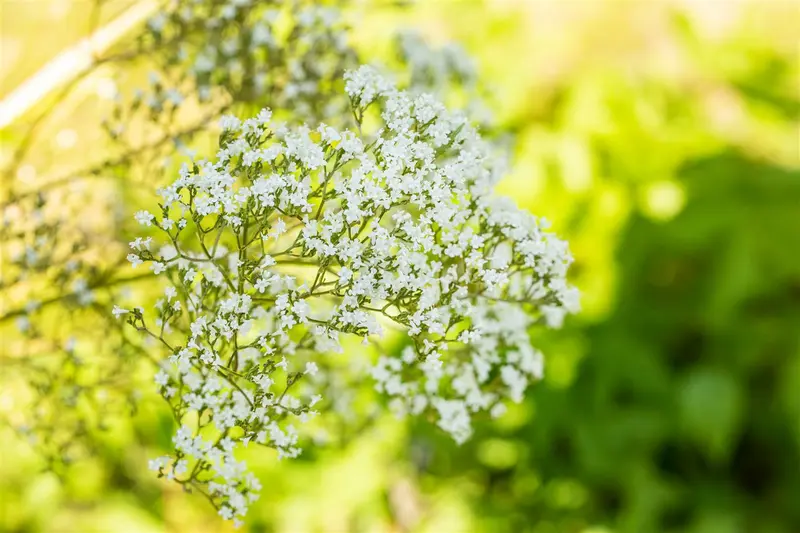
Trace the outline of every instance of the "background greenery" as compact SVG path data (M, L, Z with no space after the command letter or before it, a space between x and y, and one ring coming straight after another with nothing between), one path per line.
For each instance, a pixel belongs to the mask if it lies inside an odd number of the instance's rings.
M357 39L379 58L386 53L386 29L414 25L435 41L458 40L478 59L500 121L516 134L515 168L501 189L537 214L547 216L570 241L577 259L573 279L583 292L584 312L559 332L542 334L538 343L549 357L546 380L531 389L528 399L502 419L481 425L472 440L460 448L427 424L382 419L342 446L313 450L292 463L254 456L265 487L259 504L251 510L249 530L284 532L384 531L477 532L601 532L792 533L800 530L800 177L798 28L800 13L795 2L512 1L442 2L357 4L352 13ZM97 457L69 468L61 481L45 471L23 441L3 429L0 459L0 530L54 532L227 531L204 501L151 478L143 465L172 430L154 400L132 421L119 421L99 440ZM80 36L89 9L83 2L2 1L2 96ZM59 133L68 128L80 138L84 125L96 119L93 106L79 106L54 130L53 141L32 151L36 167L69 162L69 145Z

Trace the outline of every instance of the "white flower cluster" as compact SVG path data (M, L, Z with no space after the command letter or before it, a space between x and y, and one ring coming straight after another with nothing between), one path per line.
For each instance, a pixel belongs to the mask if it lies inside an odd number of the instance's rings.
M364 338L364 356L376 345L382 352L371 372L378 390L391 397L391 409L400 414L432 413L440 427L461 443L471 435L471 417L482 410L501 415L506 400L521 401L528 382L542 376L542 355L532 347L528 331L538 321L557 328L565 315L578 309L578 293L564 279L571 260L566 243L545 231L546 223L491 194L504 168L464 116L449 111L431 95L403 92L369 66L346 74L346 88L360 133L325 126L288 128L274 123L268 110L246 121L226 116L216 160L185 164L176 182L161 190L161 216L136 213L141 224L157 226L169 241L156 253L142 239L131 243L131 263L147 262L170 283L157 307L154 327L140 310L115 312L168 349L170 364L155 377L181 425L174 455L153 464L162 473L206 492L225 518L241 519L259 487L235 455L236 448L253 443L276 448L281 457L299 454L297 425L313 417L325 358L342 351L343 335ZM381 347L381 337L404 338L402 354L394 355ZM368 132L366 116L379 126Z
M318 97L331 90L330 85L340 78L346 66L354 61L354 53L347 47L346 28L337 9L308 0L277 1L233 0L173 0L147 22L147 30L141 39L141 47L153 50L152 56L160 65L159 72L151 74L150 89L137 92L136 101L143 103L153 112L160 113L178 107L188 96L196 96L202 103L213 98L212 89L223 89L237 102L267 102L275 109L292 109L293 116L300 118L316 118L329 113L340 113L343 109L327 110L317 108L328 99Z
M477 69L472 59L461 46L456 43L448 43L438 49L431 47L418 32L413 30L407 30L399 33L397 37L398 51L402 59L408 64L412 80L411 85L439 90L454 81L458 81L468 87L474 87L477 83Z
M477 66L474 61L458 43L452 42L436 47L427 42L419 32L414 30L406 30L398 33L395 42L395 50L402 63L401 71L409 75L408 87L415 91L431 93L449 103L458 102L473 121L480 125L483 131L494 128L494 118L486 100L486 95L490 91L480 83Z

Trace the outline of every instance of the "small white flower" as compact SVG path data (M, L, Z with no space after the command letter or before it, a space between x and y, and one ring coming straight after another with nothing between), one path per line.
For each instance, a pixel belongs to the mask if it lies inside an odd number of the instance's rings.
M140 225L147 226L151 226L154 219L154 215L149 212L145 210L141 210L136 212L134 216L136 220Z
M318 367L316 363L312 362L307 362L305 366L305 374L312 375L316 375L318 371Z
M502 403L497 403L491 408L490 413L491 418L498 418L502 416L506 413L507 409L506 405Z
M22 334L30 330L31 324L29 318L26 316L21 316L16 319L16 325L18 329Z
M223 115L220 120L220 126L223 131L230 131L238 129L241 125L241 121L235 116L231 115Z
M135 268L142 264L143 264L143 260L141 259L139 255L131 253L127 255L127 259L131 264L133 268Z

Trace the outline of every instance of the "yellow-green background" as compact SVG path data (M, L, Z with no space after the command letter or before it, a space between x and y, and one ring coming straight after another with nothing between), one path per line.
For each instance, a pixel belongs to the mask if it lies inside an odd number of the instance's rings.
M262 456L257 468L265 488L246 525L250 531L301 532L601 532L792 533L800 530L800 142L798 138L800 6L791 1L574 1L512 0L468 2L444 1L357 4L354 16L357 43L379 58L391 28L415 25L435 42L457 39L477 58L500 122L517 135L515 168L500 188L525 207L552 220L555 230L569 239L576 259L573 280L582 289L584 311L561 331L536 339L548 356L547 376L520 406L498 421L480 424L473 439L459 448L424 422L402 423L387 417L342 449L317 450L289 463ZM0 432L0 529L11 531L75 532L229 531L204 501L156 479L143 467L166 437L147 408L137 421L120 424L102 443L103 455L72 468L61 485L9 431ZM2 97L87 32L92 1L1 0L0 93ZM76 105L30 153L36 173L70 164L103 145L82 137L97 117L93 105ZM104 18L130 4L106 1ZM5 158L13 141L13 127L3 139Z

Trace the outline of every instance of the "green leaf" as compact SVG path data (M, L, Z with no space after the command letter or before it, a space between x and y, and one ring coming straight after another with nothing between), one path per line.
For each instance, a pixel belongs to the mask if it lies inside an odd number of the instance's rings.
M680 415L683 429L687 437L696 444L709 459L715 462L724 462L729 456L734 439L739 429L744 407L744 398L738 382L730 374L716 368L699 368L691 372L687 377L679 393Z

